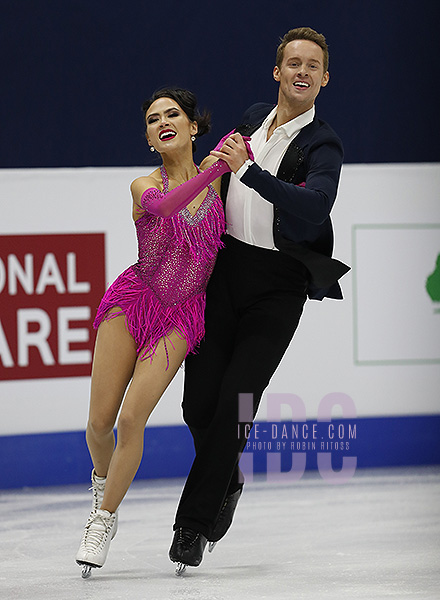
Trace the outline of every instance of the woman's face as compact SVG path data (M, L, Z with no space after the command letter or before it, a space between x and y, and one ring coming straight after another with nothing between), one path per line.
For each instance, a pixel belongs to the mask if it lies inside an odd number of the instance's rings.
M161 154L189 145L192 147L191 136L197 134L197 122L191 122L186 114L176 101L170 98L164 97L154 101L146 112L146 136L148 143L156 149Z

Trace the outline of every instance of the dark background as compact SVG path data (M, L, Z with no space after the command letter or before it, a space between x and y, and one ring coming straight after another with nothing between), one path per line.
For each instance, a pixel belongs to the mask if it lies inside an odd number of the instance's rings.
M207 107L213 114L213 132L199 141L196 158L199 162L225 133L238 123L244 110L255 101L276 102L277 85L271 77L279 38L290 28L307 25L325 34L330 50L330 82L317 99L318 115L329 122L343 140L347 163L440 161L439 33L440 13L438 1L357 0L229 1L205 2L159 1L45 0L1 2L0 47L2 82L0 97L1 121L0 167L138 166L155 162L145 142L141 104L158 86L178 85L196 92L201 108Z

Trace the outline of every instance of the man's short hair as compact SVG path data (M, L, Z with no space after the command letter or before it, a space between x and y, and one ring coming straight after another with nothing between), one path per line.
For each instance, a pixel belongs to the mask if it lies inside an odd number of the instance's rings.
M324 73L328 71L329 57L328 47L324 35L319 33L308 27L301 27L299 28L291 29L281 38L281 42L277 49L276 58L276 65L280 68L283 60L284 50L288 43L295 40L306 40L314 42L323 49L324 63L323 65Z

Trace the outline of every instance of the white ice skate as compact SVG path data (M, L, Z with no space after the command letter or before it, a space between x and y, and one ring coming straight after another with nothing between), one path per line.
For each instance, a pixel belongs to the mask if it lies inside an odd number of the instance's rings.
M91 568L100 568L104 565L109 549L110 543L116 533L115 527L116 519L116 513L109 513L108 511L97 509L96 511L92 511L85 527L79 550L76 556L76 561L78 565L82 566L82 578L88 578L91 574Z
M90 489L93 495L92 506L92 512L93 512L101 508L102 502L103 501L106 483L106 478L98 478L95 473L95 471L93 468L91 475L91 481L92 485ZM113 532L113 539L118 529L118 509L115 513L116 517Z
M97 510L101 508L102 502L104 495L105 488L106 482L106 478L100 478L96 477L95 471L93 468L91 475L92 488L90 488L93 494L92 512Z

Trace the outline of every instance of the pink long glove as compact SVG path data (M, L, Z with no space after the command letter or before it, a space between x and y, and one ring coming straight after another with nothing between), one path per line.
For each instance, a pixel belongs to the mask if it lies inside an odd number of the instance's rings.
M220 159L204 171L179 186L168 192L164 193L155 188L149 188L142 193L141 200L141 204L142 208L157 216L168 217L177 213L190 203L193 199L199 195L201 191L216 179L225 173L232 171L226 162ZM249 142L250 138L244 137L245 144L251 159L253 159L253 155ZM216 147L221 147L229 135L228 133L219 143Z
M229 166L222 160L218 160L207 169L179 186L168 192L164 193L155 188L150 188L144 191L141 197L141 204L142 208L155 215L163 217L168 217L177 213L190 203L206 187L213 181L230 170Z
M221 149L225 141L234 133L235 133L235 129L233 130L227 134L221 139L213 150L216 151L222 150ZM254 160L254 156L252 150L250 146L250 140L251 138L247 136L242 136L247 149L250 160Z

